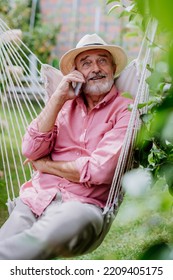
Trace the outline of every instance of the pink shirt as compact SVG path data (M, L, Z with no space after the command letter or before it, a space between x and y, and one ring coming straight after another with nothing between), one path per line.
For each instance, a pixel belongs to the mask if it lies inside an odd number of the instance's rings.
M23 139L22 147L22 151L25 156L33 160L44 156L50 154L52 159L56 161L75 161L76 166L80 174L80 183L74 183L60 177L40 172L36 172L30 181L23 184L20 191L20 198L31 208L33 212L39 216L54 198L58 190L61 190L63 201L76 200L86 203L92 203L104 208L106 202L112 179L120 152L127 127L130 116L130 112L127 107L131 100L123 97L118 93L114 86L112 89L99 104L97 104L88 114L82 97L80 96L66 102L60 112L53 130L49 132L43 133L39 132L37 128L37 124L35 120L31 123Z

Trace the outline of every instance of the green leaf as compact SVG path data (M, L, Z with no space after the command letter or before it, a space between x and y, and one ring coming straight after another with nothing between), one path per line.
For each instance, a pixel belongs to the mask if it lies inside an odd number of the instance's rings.
M133 96L128 92L124 92L120 95L126 98L133 99Z
M133 4L131 5L126 7L125 10L125 11L130 12L132 11L135 6L135 4Z
M139 103L138 105L138 109L144 108L144 107L148 105L147 101L146 103Z
M140 116L142 120L145 124L149 123L152 119L153 118L152 114L143 114Z
M168 163L164 164L161 168L161 172L160 170L161 175L165 177L167 185L168 185L168 188L171 195L173 195L173 175L172 177L173 171L173 164L171 163Z
M126 11L124 10L120 13L119 18L126 16L128 16L130 14Z
M146 82L149 84L150 88L156 90L158 88L158 84L162 81L162 73L160 73L156 71L152 72L150 76L146 79Z
M129 21L133 21L133 20L136 16L136 14L131 14L129 17Z
M138 36L138 32L129 32L125 34L126 38L137 37Z
M107 5L114 2L120 2L120 0L114 1L116 0L107 0L106 5Z
M147 70L150 70L148 71L153 72L153 68L148 64L146 66Z
M166 83L162 82L158 84L158 89L161 91L163 91L163 89L165 85L165 84Z
M152 153L148 155L148 161L151 166L154 166L155 165L155 161L153 155L153 153Z
M114 10L117 8L122 7L120 4L115 4L117 5L112 6L108 12L108 15Z
M133 104L128 104L127 108L128 108L129 111L132 111L133 107Z

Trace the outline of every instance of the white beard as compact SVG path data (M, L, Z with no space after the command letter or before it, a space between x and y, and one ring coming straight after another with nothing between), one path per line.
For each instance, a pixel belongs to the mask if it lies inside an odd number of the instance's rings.
M99 80L94 83L91 85L88 83L84 84L82 90L83 88L83 92L88 95L93 96L91 95L96 95L98 96L108 93L111 89L114 82L114 80L110 79L108 80L103 82L101 79L99 82Z

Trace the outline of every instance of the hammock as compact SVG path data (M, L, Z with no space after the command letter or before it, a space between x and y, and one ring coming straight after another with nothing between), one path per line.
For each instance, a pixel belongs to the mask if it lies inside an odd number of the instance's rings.
M21 34L20 30L10 30L6 24L0 19L0 152L2 167L1 167L5 182L7 191L7 203L9 214L10 214L15 204L15 198L18 194L19 189L22 184L32 176L32 171L29 165L23 166L24 159L21 154L21 139L25 131L31 120L37 116L47 100L54 91L62 77L62 75L60 71L47 64L42 64L40 60L33 54L21 40ZM130 63L116 80L116 87L123 92L130 92L135 99L127 131L113 179L106 205L103 213L105 217L105 223L101 234L99 238L93 242L93 245L89 248L89 252L98 247L101 243L109 230L121 203L124 195L121 182L123 174L128 170L132 168L133 162L133 148L135 139L140 126L140 122L138 104L148 101L149 93L147 85L145 81L148 75L147 64L151 65L152 55L152 48L148 47L154 40L157 24L155 20L150 20L142 44L138 57ZM15 176L12 177L12 169ZM146 108L141 110L148 110Z

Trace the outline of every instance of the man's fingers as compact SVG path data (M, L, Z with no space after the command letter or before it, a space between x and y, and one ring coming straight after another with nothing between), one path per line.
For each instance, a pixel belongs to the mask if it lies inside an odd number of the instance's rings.
M36 171L37 170L35 166L34 165L33 161L29 159L26 159L23 163L23 165L25 165L29 163L30 163L34 171Z

